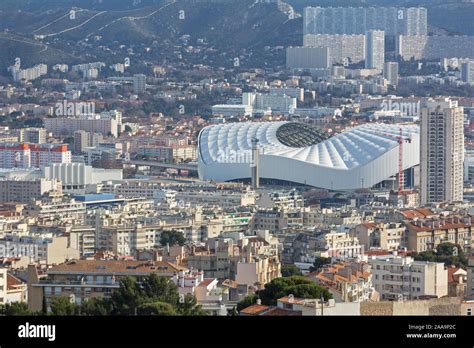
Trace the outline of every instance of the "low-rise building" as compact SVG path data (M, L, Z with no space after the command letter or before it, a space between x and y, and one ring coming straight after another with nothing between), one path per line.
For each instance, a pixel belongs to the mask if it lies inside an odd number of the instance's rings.
M472 249L474 233L471 217L455 216L451 216L446 217L425 219L419 219L412 221L406 223L407 231L407 245L408 249L420 252L431 250L436 248L439 244L447 242L459 245L468 255Z
M48 309L53 297L68 297L77 304L83 303L88 298L109 298L119 287L120 279L129 276L139 280L151 274L155 274L175 280L179 274L184 275L188 269L166 262L121 261L95 260L71 260L71 261L54 266L47 270L46 277L40 277L37 267L33 265L28 266L28 303L30 310L37 311L42 309L44 300Z
M314 272L307 275L309 279L313 280L319 285L326 287L333 296L336 302L361 302L375 299L374 289L372 285L372 275L370 271L370 267L367 263L351 262L342 262L325 266L319 271Z
M62 194L62 182L61 181L53 179L54 180L42 179L28 180L4 180L0 179L0 202L4 202L29 203L33 200L41 199L42 196L52 191L54 191L57 196Z
M411 257L402 257L394 255L386 256L374 256L369 259L369 262L372 267L372 280L375 290L379 292L382 300L391 300L418 299L425 296L442 297L448 295L448 272L445 268L443 263L430 262L424 261L416 261Z
M357 237L360 243L368 250L372 248L377 248L385 250L397 250L405 245L405 226L401 223L378 223L371 222L358 225L351 231L351 235Z
M322 257L330 257L336 260L342 260L350 258L356 258L362 254L362 245L360 245L359 240L355 237L350 236L348 233L342 232L331 232L324 235L318 239L316 247L319 248Z
M7 268L0 268L0 305L16 302L26 302L27 298L27 285L19 279L8 272Z

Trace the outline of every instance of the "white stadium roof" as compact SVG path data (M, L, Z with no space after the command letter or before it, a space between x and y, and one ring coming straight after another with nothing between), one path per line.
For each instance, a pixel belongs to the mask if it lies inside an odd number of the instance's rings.
M331 137L314 127L302 123L286 122L246 122L216 125L204 128L199 137L199 173L201 179L211 179L217 181L225 181L250 178L250 169L252 138L258 139L260 147L259 165L260 177L294 182L329 189L355 189L363 187L371 187L397 174L399 162L398 139L401 128L404 140L404 149L403 166L405 170L419 164L419 127L415 125L404 125L373 123L358 126Z

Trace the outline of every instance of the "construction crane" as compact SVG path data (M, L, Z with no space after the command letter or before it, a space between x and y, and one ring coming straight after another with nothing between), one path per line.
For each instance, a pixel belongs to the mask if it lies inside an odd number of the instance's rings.
M403 146L405 142L407 143L411 143L412 139L408 137L404 137L403 134L403 129L401 126L399 129L399 135L397 136L387 133L389 132L378 131L374 132L388 137L396 139L399 145L399 156L398 163L399 161L398 170L398 193L402 193L404 186L404 181L403 158Z
M398 189L398 193L402 193L404 186L404 181L403 160L403 148L404 142L408 142L411 143L411 138L404 138L403 135L403 130L400 126L400 132L398 138L397 136L397 140L399 144L399 167L398 178L399 182Z

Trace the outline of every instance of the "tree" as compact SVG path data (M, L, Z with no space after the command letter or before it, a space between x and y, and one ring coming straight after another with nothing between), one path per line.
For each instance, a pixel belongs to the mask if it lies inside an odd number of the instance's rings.
M292 264L287 264L289 265L283 265L281 271L283 277L288 277L296 275L302 275L301 271L296 265Z
M14 302L12 303L7 303L1 306L0 307L0 315L11 316L26 316L34 314L28 309L28 305L26 303L22 302Z
M142 296L146 298L148 302L166 302L172 304L179 304L179 295L178 288L169 278L165 277L161 277L155 274L151 274L151 275L145 278L142 283L142 289L141 287Z
M460 245L454 244L449 242L445 242L438 245L436 249L418 253L412 253L411 256L416 260L422 261L441 262L448 266L453 265L457 267L467 267L468 263L468 260L465 254Z
M314 263L313 262L313 266L310 267L310 272L319 271L323 266L331 263L331 258L317 257L316 256Z
M98 300L94 303L83 305L82 312L86 315L105 315L109 313L117 315L148 315L181 315L194 316L206 314L197 303L196 298L192 295L180 296L177 286L169 278L152 274L143 278L138 283L135 279L128 277L121 280L119 289L113 293L109 302L106 300Z
M194 296L190 294L186 294L185 296L180 296L180 298L178 302L177 309L178 314L185 316L204 316L208 314L202 309L202 306L197 304L197 300Z
M243 309L248 307L256 303L258 298L258 296L254 294L253 294L246 296L244 299L237 304L237 311L239 311L239 312Z
M71 316L75 315L79 313L79 308L76 304L71 302L69 298L65 297L56 297L51 300L50 308L51 310L51 315L60 316Z
M118 290L112 293L111 300L113 311L112 309L113 314L120 315L134 315L137 307L143 303L141 291L135 279L129 277L125 277L120 281L120 285Z
M141 305L137 308L137 314L140 315L144 315L165 316L172 316L176 315L176 313L175 309L171 304L164 302L154 302L150 303L146 303Z
M186 242L186 238L184 236L182 232L176 231L172 230L174 231L163 231L161 234L160 239L160 243L163 247L169 244L170 246L177 245L175 244L182 246Z
M80 310L80 314L86 316L106 316L111 314L112 310L112 304L109 299L95 298L90 298L82 303Z
M292 277L281 278L277 278L266 284L264 289L257 292L258 297L259 297L264 305L276 305L278 299L287 296L292 295L298 298L319 299L322 295L326 301L327 300L333 297L326 288L318 285L306 277L300 276L290 276Z

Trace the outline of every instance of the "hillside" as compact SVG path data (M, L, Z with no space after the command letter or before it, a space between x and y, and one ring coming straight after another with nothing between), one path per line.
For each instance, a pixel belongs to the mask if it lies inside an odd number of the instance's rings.
M104 47L125 45L137 50L146 47L160 48L162 56L168 55L169 50L183 45L180 39L183 35L189 35L187 45L193 45L198 38L213 48L211 60L217 57L227 61L246 54L253 48L268 46L284 46L301 44L302 18L290 20L285 12L274 3L257 3L251 0L227 1L222 2L181 0L164 1L160 0L143 1L135 8L130 5L131 1L123 1L123 6L118 10L116 1L103 1L99 5L97 1L49 0L44 1L42 9L38 9L34 4L19 0L19 10L10 10L12 1L8 0L0 5L0 29L26 43L16 46L0 37L0 49L9 53L1 57L0 64L5 67L15 56L21 56L25 64L32 64L39 61L50 63L60 62L65 56L70 56L73 61L91 60L95 58L104 58ZM153 60L158 58L153 53L139 58ZM69 13L74 8L74 19L71 19Z

